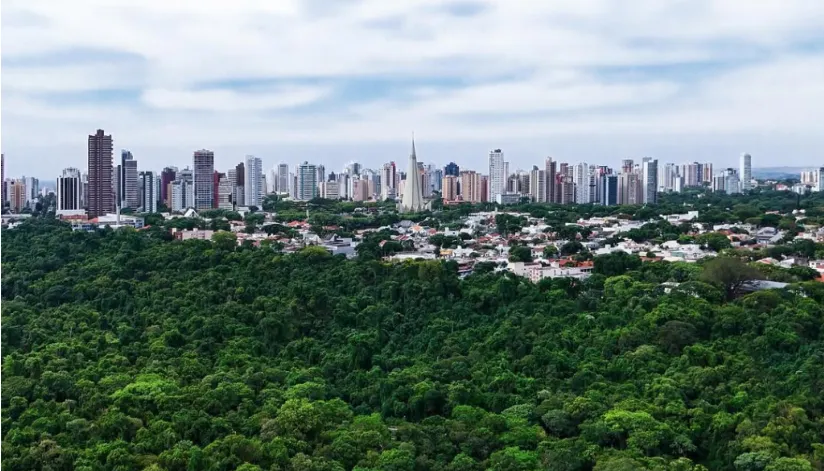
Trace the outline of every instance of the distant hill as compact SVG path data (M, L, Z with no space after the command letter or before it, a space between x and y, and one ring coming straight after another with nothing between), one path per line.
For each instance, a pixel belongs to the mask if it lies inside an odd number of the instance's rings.
M808 169L810 167L765 167L763 168L756 168L752 170L752 173L755 178L762 179L776 179L799 178L801 171Z

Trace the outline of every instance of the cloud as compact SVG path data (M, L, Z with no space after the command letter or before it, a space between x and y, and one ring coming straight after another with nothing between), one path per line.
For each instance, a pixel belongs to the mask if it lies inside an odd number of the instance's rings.
M195 147L238 148L239 155L217 155L218 165L227 166L247 152L259 155L270 165L284 158L279 146L304 146L306 154L287 157L294 161L322 159L330 169L340 165L316 146L359 145L359 159L372 167L387 159L384 143L397 143L399 155L404 155L411 130L445 149L472 145L495 146L522 141L575 150L567 159L615 163L618 157L603 153L609 141L631 142L630 149L670 136L688 148L747 146L741 136L756 136L765 150L807 143L810 165L824 150L820 128L824 98L824 2L813 0L722 0L662 1L579 0L574 2L518 2L499 0L363 0L203 1L196 4L153 0L131 3L96 0L9 0L3 3L2 114L3 145L10 171L55 174L65 165L83 166L85 135L100 127L113 132L118 146L140 148L148 139L157 149L138 159L152 169L187 158ZM447 160L453 157L446 151L431 158ZM476 167L484 167L483 152L478 152Z
M241 93L231 90L175 90L153 89L145 91L142 97L143 101L150 106L157 108L166 109L212 111L248 111L281 109L292 108L312 103L329 94L330 90L323 87L291 87L262 93Z

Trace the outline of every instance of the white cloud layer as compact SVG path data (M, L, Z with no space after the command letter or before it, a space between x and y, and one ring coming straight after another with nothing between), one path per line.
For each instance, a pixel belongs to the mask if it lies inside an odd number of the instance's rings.
M245 153L258 153L268 166L280 161L317 160L335 169L345 161L331 152L336 144L357 149L345 158L358 158L369 165L403 157L411 131L432 144L431 161L458 160L483 169L483 148L510 145L531 150L511 157L519 166L531 166L530 160L562 149L570 153L557 158L615 163L622 157L604 150L661 151L660 159L677 161L692 155L715 155L719 164L732 163L735 155L719 155L733 148L752 152L758 165L816 165L824 161L824 8L822 0L632 0L521 1L365 0L200 1L10 0L3 1L2 142L9 172L55 175L64 166L83 166L86 135L101 127L114 134L117 147L131 147L143 166L184 165L195 148L227 149L216 158L226 168ZM386 142L396 143L396 155L386 155ZM781 149L805 150L789 159Z

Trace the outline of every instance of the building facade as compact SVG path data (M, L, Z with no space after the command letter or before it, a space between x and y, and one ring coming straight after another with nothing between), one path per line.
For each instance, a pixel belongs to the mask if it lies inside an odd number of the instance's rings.
M214 166L214 154L211 150L202 149L194 152L193 159L194 206L196 210L208 209L212 208L214 197L214 184L213 180Z
M113 167L113 143L111 135L107 135L100 128L96 133L88 136L88 193L87 197L89 217L93 218L110 213L114 211L114 205L112 179Z
M317 169L315 165L305 161L298 167L297 182L297 195L296 199L306 201L313 199L317 196Z
M77 214L83 210L83 187L82 176L80 170L75 168L67 168L62 171L61 175L56 178L56 215L71 214Z

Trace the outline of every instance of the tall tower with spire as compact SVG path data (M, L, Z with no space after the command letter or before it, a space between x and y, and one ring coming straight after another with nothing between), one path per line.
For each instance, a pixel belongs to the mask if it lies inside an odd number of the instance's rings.
M417 161L415 148L414 137L413 135L412 144L412 148L409 160L405 185L400 207L400 212L418 212L425 209L421 188L420 173Z

